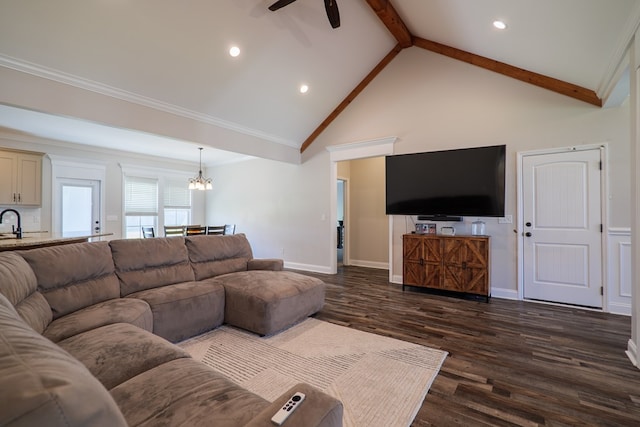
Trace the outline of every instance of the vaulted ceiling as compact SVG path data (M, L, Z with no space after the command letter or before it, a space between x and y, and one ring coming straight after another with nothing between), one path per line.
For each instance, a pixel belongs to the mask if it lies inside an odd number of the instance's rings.
M640 0L338 0L342 26L333 30L326 18L323 0L299 0L273 13L267 8L274 0L56 0L0 0L0 67L99 93L198 121L220 130L203 141L184 141L188 146L205 145L205 161L211 163L233 157L234 137L251 136L256 152L241 146L240 155L260 155L259 144L276 144L303 151L372 79L404 48L431 50L595 105L620 103L616 84L624 96L625 52L630 39L640 20ZM176 149L176 139L120 127L60 116L54 111L40 111L32 104L5 98L0 90L0 126L50 138L142 152L153 150L157 155L193 160L194 151ZM491 25L497 19L504 21L508 27L500 32ZM231 46L240 47L240 56L229 56ZM298 89L304 83L310 88L304 95Z

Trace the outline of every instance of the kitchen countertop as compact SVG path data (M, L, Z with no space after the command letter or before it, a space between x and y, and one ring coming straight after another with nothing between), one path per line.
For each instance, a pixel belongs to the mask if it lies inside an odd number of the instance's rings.
M103 237L113 235L113 233L101 233L88 235L72 236L64 236L46 232L23 232L23 239L17 239L10 233L0 234L0 251L28 249L39 247L51 246L65 244L99 240Z

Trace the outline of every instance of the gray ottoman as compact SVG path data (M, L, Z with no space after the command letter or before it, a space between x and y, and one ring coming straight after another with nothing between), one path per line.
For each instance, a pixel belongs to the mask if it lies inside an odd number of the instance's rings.
M225 323L263 335L269 335L282 330L298 322L320 310L324 304L326 284L319 279L288 271L275 271L253 270L227 274L215 277L215 281L222 284L225 290Z

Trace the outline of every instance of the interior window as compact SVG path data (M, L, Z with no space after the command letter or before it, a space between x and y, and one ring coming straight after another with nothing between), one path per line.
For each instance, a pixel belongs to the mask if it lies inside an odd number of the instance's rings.
M164 225L170 226L179 225L187 225L191 224L191 192L185 184L184 179L165 179L164 184L163 198L164 214Z
M124 206L125 208L125 238L142 238L141 226L152 226L157 229L158 219L158 179L129 176L125 176Z

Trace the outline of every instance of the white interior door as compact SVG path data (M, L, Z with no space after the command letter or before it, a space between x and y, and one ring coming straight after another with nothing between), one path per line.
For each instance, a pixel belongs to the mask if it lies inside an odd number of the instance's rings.
M601 187L601 149L523 156L522 172L523 184L523 281L525 298L601 308L603 299L602 292L602 234Z
M59 179L61 202L60 227L63 236L73 237L74 236L85 236L99 233L101 229L100 220L100 185L99 181L92 180L70 179Z

